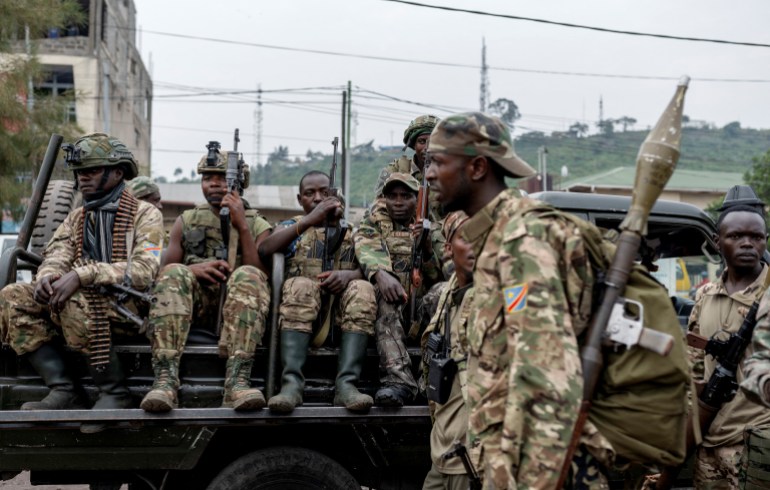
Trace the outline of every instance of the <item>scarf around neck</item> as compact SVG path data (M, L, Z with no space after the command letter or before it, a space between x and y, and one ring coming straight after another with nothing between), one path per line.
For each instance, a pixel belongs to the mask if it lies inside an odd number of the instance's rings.
M83 258L107 263L111 263L112 258L113 230L116 215L125 186L125 182L121 182L104 196L98 199L85 202L84 207L83 243L82 252Z

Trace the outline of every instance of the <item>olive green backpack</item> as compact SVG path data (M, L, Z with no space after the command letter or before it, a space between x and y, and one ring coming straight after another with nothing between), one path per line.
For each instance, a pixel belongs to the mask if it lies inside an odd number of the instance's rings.
M604 370L592 402L589 419L608 440L616 451L619 463L634 462L647 464L680 465L685 459L685 438L688 408L687 393L690 382L690 369L686 354L683 331L666 289L650 275L643 266L636 264L632 270L623 297L640 302L644 308L643 326L670 335L674 338L674 346L666 357L637 346L629 349L621 348L615 351L610 348L605 349ZM608 270L615 251L615 244L602 236L597 226L570 214L539 204L531 209L543 217L553 216L572 222L580 229L597 279L594 300L596 305L601 295L600 277Z

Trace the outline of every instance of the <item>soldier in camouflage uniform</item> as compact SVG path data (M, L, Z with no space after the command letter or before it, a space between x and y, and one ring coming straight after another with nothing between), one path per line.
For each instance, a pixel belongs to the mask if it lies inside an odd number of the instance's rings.
M696 300L689 319L689 330L710 339L713 335L726 336L740 328L750 307L763 293L763 286L769 267L760 260L766 249L766 225L762 212L753 206L733 205L723 210L717 222L717 245L727 267L717 281L705 285L697 291ZM760 427L770 425L770 411L763 404L756 374L761 371L762 358L768 355L766 349L761 347L764 326L767 322L766 304L764 310L760 308L754 339L758 348L753 356L751 346L746 350L745 358L749 360L745 370L739 365L737 379L748 391L739 391L732 400L721 407L697 451L693 478L696 488L709 490L738 488L738 465L743 449L744 430L748 427ZM704 368L698 377L704 383L708 381L716 366L713 356L706 356L702 350L691 349L694 364Z
M158 301L150 309L150 320L155 381L152 389L142 401L141 407L148 412L166 412L178 406L179 364L193 319L203 325L216 324L220 287L227 287L227 297L223 310L223 323L219 341L220 355L227 358L223 405L240 411L260 409L265 405L264 395L249 385L256 347L260 345L265 329L265 321L269 306L269 285L265 267L259 259L258 246L269 233L271 227L256 210L250 209L237 193L229 193L226 181L227 155L217 151L211 162L206 155L199 162L198 173L202 175L201 186L207 202L183 213L176 221L171 231L169 245L163 256L162 268L153 291ZM237 241L237 253L233 269L225 260L217 259L217 253L224 248L219 213L222 207L230 208L231 226L230 242ZM249 176L246 172L244 187L248 185Z
M375 402L379 405L400 406L414 399L417 393L417 385L412 374L410 357L406 349L402 304L408 312L411 295L419 302L429 287L440 280L441 273L432 243L444 238L427 240L423 248L422 285L419 290L413 292L410 277L412 269L412 254L415 238L421 232L421 224L415 224L416 198L419 184L411 175L400 173L392 173L384 185L386 207L374 209L371 215L363 220L354 238L356 256L363 270L365 277L377 287L379 313L375 325L375 329L381 369L385 374L380 380L384 386L376 393ZM407 325L415 336L418 332L420 323Z
M475 294L468 323L468 380L469 436L471 444L480 443L485 488L555 488L581 404L583 382L577 337L586 327L590 316L590 301L581 301L582 296L593 288L593 274L577 226L560 218L516 214L533 203L505 185L505 177L529 177L536 172L514 153L510 132L501 120L478 112L454 115L441 121L431 134L429 145L431 163L426 174L432 188L446 211L463 210L471 217L462 227L463 238L471 244L476 258L474 273ZM601 463L612 463L611 446L588 421L572 464L568 488L608 488Z
M67 166L73 171L85 204L69 213L48 244L43 254L44 260L38 269L34 284L11 284L0 292L0 328L4 333L3 342L28 359L52 391L41 401L25 403L21 409L59 409L76 408L82 404L55 341L59 334L58 327L69 348L87 355L96 353L97 348L91 341L97 327L96 320L104 320L101 310L105 312L114 332L136 333L135 327L110 307L93 303L91 296L104 297L93 288L123 283L130 262L130 278L135 289L144 289L150 286L159 268L159 256L163 230L161 212L151 205L135 199L125 188L125 181L137 176L137 168L133 156L123 143L105 134L96 133L82 137L72 145L65 145ZM89 366L94 381L101 393L93 409L128 408L131 404L130 392L124 383L123 371L114 352L110 347L108 364L92 359ZM95 432L103 428L103 424L88 424L81 427L84 432ZM136 313L136 307L129 303L128 307Z
M423 484L423 490L467 490L469 486L468 476L460 457L444 460L443 455L452 449L455 442L460 441L467 446L468 412L465 400L467 396L467 372L468 344L467 339L468 319L473 298L473 264L475 259L471 247L458 232L467 217L462 211L447 214L444 223L443 232L446 239L446 249L454 264L455 271L442 291L438 304L438 310L422 336L424 378L427 383L430 358L426 348L431 332L439 333L449 345L449 355L455 362L457 369L448 399L443 404L429 401L433 419L433 426L430 438L432 466ZM471 460L478 464L479 449L469 448Z
M301 404L303 399L304 377L302 371L311 339L315 347L322 345L331 326L333 313L342 332L334 404L358 411L368 410L373 402L371 396L360 393L356 387L362 368L369 336L373 335L377 308L374 286L364 279L355 256L351 225L342 222L343 241L334 254L334 270L323 272L326 221L333 226L339 225L342 214L342 204L339 198L329 196L329 177L322 172L313 171L304 175L300 182L297 198L306 214L282 222L260 247L260 254L266 258L277 252L285 253L287 260L279 316L281 332L281 356L283 367L281 391L268 401L270 411L288 413ZM321 326L313 337L313 324L318 319Z
M159 188L155 182L150 177L144 176L138 176L130 181L128 185L129 191L138 199L148 202L160 210L163 210Z

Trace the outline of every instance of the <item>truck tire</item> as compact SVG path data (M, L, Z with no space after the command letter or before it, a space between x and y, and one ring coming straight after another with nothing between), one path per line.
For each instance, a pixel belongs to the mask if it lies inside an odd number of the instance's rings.
M361 487L347 470L334 460L318 452L303 448L279 447L255 451L239 458L221 471L206 490L305 490L309 489L360 490Z
M64 220L71 210L80 205L82 201L81 194L76 190L74 181L54 180L49 182L43 200L40 211L31 235L30 252L41 255L49 241L58 227Z

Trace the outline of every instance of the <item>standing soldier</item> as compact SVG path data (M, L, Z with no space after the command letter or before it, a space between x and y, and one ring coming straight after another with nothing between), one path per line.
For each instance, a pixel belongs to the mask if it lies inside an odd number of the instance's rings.
M410 278L415 237L421 233L421 223L415 224L416 203L419 184L410 174L392 173L384 184L385 206L373 208L371 215L363 220L354 239L356 256L367 279L377 287L378 303L378 317L375 323L375 330L381 369L386 375L380 379L384 386L376 393L375 404L389 406L400 406L414 399L417 393L417 386L411 370L411 361L405 345L406 338L404 325L410 328L412 336L417 335L420 325L419 319L409 318L405 321L401 306L406 304L405 312L410 311L410 300L413 294L418 303L429 286L440 280L440 270L432 242L439 240L432 237L424 242L421 252L423 262L422 266L423 284L418 290L412 290ZM432 235L440 234L440 230L435 230Z
M227 288L219 345L220 355L227 358L224 393L222 406L242 411L262 408L265 404L264 395L249 385L256 347L260 345L265 328L265 320L269 307L269 289L266 271L258 256L258 246L270 231L270 226L256 210L250 209L237 192L230 192L226 183L227 155L213 149L198 164L203 194L207 202L183 213L176 221L171 231L169 244L163 256L162 268L153 291L157 299L150 311L153 363L155 378L152 390L143 399L140 407L149 412L166 412L178 406L179 364L193 319L203 325L216 324L221 286ZM237 231L238 243L234 269L224 260L217 258L217 252L225 247L218 214L223 207L230 208L231 226ZM243 187L248 185L249 174L245 172Z
M160 210L162 210L161 197L158 185L149 177L145 176L139 176L130 181L128 185L129 191L138 199L148 202Z
M136 329L111 307L101 288L121 284L128 278L135 289L149 288L159 268L159 247L163 234L161 212L151 205L136 199L126 188L125 181L137 176L136 162L123 142L101 132L80 137L73 145L65 145L67 168L73 171L85 204L69 213L48 244L34 284L12 284L0 291L0 330L7 332L5 340L19 355L25 356L51 390L42 401L25 403L22 410L77 408L81 403L54 339L58 335L54 324L59 327L69 348L90 356L89 369L100 394L93 409L114 409L131 407L131 399L118 358L109 342L110 332L136 333ZM104 424L83 424L82 432L98 432L104 428Z
M430 115L421 115L411 121L409 125L404 132L403 142L405 146L404 150L408 147L415 151L414 156L410 159L404 154L386 166L380 173L375 189L375 198L379 198L383 197L385 183L390 175L395 172L408 174L414 177L418 182L422 182L425 169L425 152L427 148L429 136L431 132L439 120L436 116Z
M719 279L700 288L696 295L696 301L690 316L689 327L691 331L704 337L727 336L740 328L751 305L761 297L768 268L761 260L766 248L766 225L762 212L754 206L739 204L725 207L717 222L717 245L727 267ZM759 397L747 398L743 391L738 391L735 397L721 407L697 451L694 473L695 488L714 489L727 489L738 488L738 465L743 448L743 432L749 426L757 427L770 424L770 411L759 403ZM768 354L760 345L745 374L740 364L737 374L737 383L745 381L744 386L751 386L752 373L761 372L761 359ZM716 361L701 350L697 350L694 365L702 367L703 383L707 382L714 372ZM766 306L759 311L755 337L760 343L766 334L767 310ZM761 392L755 384L748 392L761 396ZM747 359L752 355L752 349L747 349L745 355Z
M329 177L320 171L311 171L301 178L297 198L306 214L284 222L261 244L260 253L266 258L277 252L283 252L288 257L279 316L281 335L281 356L283 367L281 391L267 402L271 412L289 413L303 402L304 377L302 371L311 337L315 347L320 347L332 326L331 317L333 312L342 334L334 403L356 411L368 410L373 402L370 396L359 392L356 387L363 365L369 336L373 335L377 308L374 287L364 279L356 258L352 238L352 226L347 225L340 230L344 234L343 241L333 256L334 270L323 271L326 224L339 227L342 214L342 204L338 198L329 196ZM320 330L313 337L313 324L318 317L321 323Z
M454 272L443 289L438 304L438 310L422 337L423 355L423 371L429 380L435 378L430 371L432 358L451 358L457 369L446 401L435 400L429 391L428 398L433 417L433 426L430 439L432 465L423 485L423 490L468 490L469 479L460 457L444 460L443 455L453 449L454 443L459 441L467 445L468 413L465 399L467 395L467 364L468 352L467 329L473 295L473 271L474 257L472 249L459 232L467 217L462 211L446 215L443 228L447 254L454 263ZM428 340L442 338L437 350L435 343ZM477 459L477 451L472 449L473 459Z
M590 316L580 299L593 288L593 275L579 230L571 222L555 217L516 214L518 210L533 206L532 202L506 186L505 176L519 178L534 175L534 170L515 154L509 130L501 120L478 112L454 115L442 120L432 132L429 145L431 162L426 174L432 188L446 211L463 210L471 217L463 226L462 236L472 245L476 259L474 273L474 297L468 324L469 361L468 372L469 440L481 443L481 460L486 488L555 488L581 403L583 384L577 337L586 327ZM570 488L608 488L601 463L610 464L609 444L589 421L571 465Z

